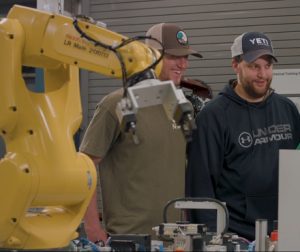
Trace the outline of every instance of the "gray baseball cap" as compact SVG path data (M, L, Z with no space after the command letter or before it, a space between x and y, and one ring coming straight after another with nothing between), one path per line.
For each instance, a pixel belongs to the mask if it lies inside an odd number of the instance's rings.
M231 47L231 51L232 57L241 56L243 60L244 60L249 63L254 61L258 58L264 55L270 55L274 60L276 62L278 61L276 57L275 58L271 40L264 34L259 32L246 32L248 33L244 33L236 38L233 43Z
M165 50L165 53L176 56L181 56L192 55L197 57L202 58L202 55L196 51L190 48L188 41L188 38L186 34L178 25L170 23L161 23L153 26L147 31L146 36L150 36L156 39L161 42ZM161 50L162 48L160 44L156 41L151 39L146 39L145 42L148 45L156 49Z

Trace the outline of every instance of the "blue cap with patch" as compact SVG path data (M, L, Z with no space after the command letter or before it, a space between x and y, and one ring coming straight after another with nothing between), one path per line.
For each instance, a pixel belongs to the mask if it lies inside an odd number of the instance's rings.
M258 58L264 55L268 55L271 56L277 63L277 59L274 55L274 53L271 40L264 34L259 32L247 32L239 36L235 39L233 44L231 47L231 51L232 57L241 56L242 59L249 63L253 62L254 61Z

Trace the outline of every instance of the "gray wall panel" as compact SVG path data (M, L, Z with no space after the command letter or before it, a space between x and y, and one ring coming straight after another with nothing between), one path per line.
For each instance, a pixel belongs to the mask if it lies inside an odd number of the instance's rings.
M278 1L274 0L270 1L266 0L258 1L243 1L243 0L232 2L234 1L221 1L217 4L203 4L201 0L197 1L185 0L187 1L175 1L170 0L166 1L148 1L130 4L131 0L123 4L107 4L105 9L103 5L94 4L91 12L95 17L104 18L108 20L119 19L127 17L131 18L136 17L156 16L157 17L163 15L180 15L195 14L186 18L191 19L196 19L197 17L201 19L203 13L217 15L221 13L228 14L228 18L234 18L241 16L247 16L247 13L250 13L256 10L264 10L300 7L300 2L296 0L284 0Z

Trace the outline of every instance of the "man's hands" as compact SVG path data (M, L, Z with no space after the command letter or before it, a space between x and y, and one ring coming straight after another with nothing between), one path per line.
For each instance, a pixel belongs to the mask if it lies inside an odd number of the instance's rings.
M98 211L97 196L97 189L96 189L89 205L87 209L86 213L84 217L84 228L88 239L93 242L97 242L101 241L106 242L108 237L107 233L105 231L102 227L100 220ZM87 155L91 158L94 163L96 170L101 160L101 158L96 156L90 155L86 153L85 154Z
M97 203L97 193L96 190L89 205L84 218L84 228L87 235L87 237L90 241L95 242L101 241L106 242L107 238L108 238L107 234L103 228L102 228L99 217Z

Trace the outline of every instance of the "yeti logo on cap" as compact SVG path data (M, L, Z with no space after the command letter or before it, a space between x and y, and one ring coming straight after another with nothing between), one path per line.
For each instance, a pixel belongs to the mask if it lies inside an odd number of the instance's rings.
M254 39L249 39L249 41L250 41L252 45L265 46L270 46L270 44L268 40L269 39L263 38L252 38Z
M178 42L183 45L187 45L188 43L188 41L186 33L182 31L178 31L176 35Z

